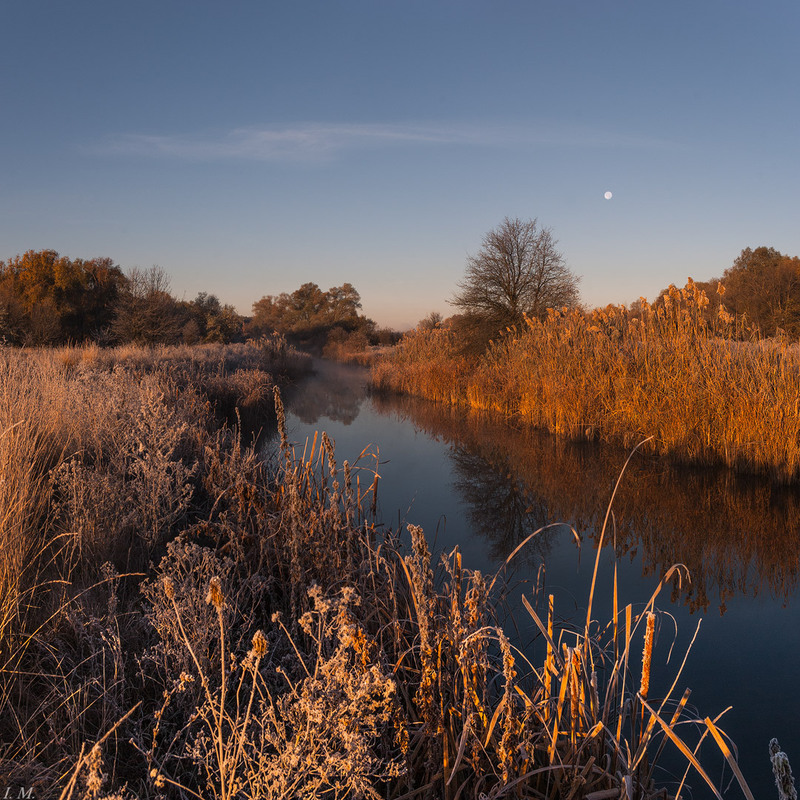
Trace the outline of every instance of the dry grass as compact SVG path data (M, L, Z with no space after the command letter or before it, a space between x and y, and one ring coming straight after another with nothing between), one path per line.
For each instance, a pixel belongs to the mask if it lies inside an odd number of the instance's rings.
M708 299L691 281L684 290L671 289L665 304L655 308L644 302L636 316L621 306L589 313L551 311L545 320L529 320L525 331L508 330L480 359L463 358L453 332L446 329L412 333L392 355L375 366L372 374L378 387L417 394L433 400L493 410L554 432L576 438L599 438L631 445L651 436L649 449L689 462L727 465L743 471L767 473L778 481L794 481L800 476L800 353L784 341L734 342L735 322L723 309L713 321L707 318Z
M366 452L353 464L337 464L333 444L324 434L300 455L289 449L283 427L280 463L270 469L238 433L214 424L204 395L175 377L184 369L98 368L104 354L94 354L91 369L69 352L69 368L58 354L6 356L12 382L27 379L11 409L38 426L27 456L35 468L16 466L15 487L29 473L35 490L10 495L2 519L27 521L11 533L32 543L30 561L6 566L17 598L4 623L0 675L0 784L35 788L36 797L403 798L647 798L662 796L652 778L661 747L677 747L686 757L688 770L710 781L694 755L704 732L718 737L717 719L701 718L688 727L687 695L674 696L680 675L657 701L648 677L660 654L655 600L666 579L641 610L613 608L610 621L601 625L593 615L593 580L585 625L562 624L548 598L524 597L531 628L538 631L541 658L517 651L494 614L503 579L464 568L457 550L435 562L420 528L409 527L410 547L373 523L378 479ZM37 391L54 398L53 410L36 419L21 398ZM6 422L6 437L29 430Z

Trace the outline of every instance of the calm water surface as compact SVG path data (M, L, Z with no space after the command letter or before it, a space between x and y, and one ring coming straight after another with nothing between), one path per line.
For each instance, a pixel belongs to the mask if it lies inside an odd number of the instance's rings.
M684 563L692 576L690 586L665 588L655 603L660 612L651 695L670 686L698 624L703 621L675 693L679 697L687 686L698 715L713 717L733 705L719 723L738 746L740 764L756 798L777 798L767 752L768 741L775 736L800 772L800 604L797 589L800 572L800 491L775 488L766 482L715 470L678 468L637 453L627 467L613 504L613 520L601 553L601 572L592 616L610 620L615 535L621 607L628 603L641 610L670 565ZM520 590L530 596L537 583L542 596L555 594L556 611L568 619L585 612L597 544L612 491L629 452L599 444L571 443L546 434L517 430L500 421L410 398L369 396L366 370L320 362L317 373L286 395L289 435L299 451L316 431L326 431L335 442L338 462L358 463L380 473L378 512L385 526L397 529L408 522L422 526L436 551L461 549L464 566L493 573L525 536L549 523L567 523L538 534L509 567L509 601L522 643L535 639L535 629L518 610ZM714 747L703 747L706 768L718 783L731 779ZM698 776L690 777L695 797L709 796ZM579 532L583 545L577 550L568 526ZM724 796L742 797L735 783Z

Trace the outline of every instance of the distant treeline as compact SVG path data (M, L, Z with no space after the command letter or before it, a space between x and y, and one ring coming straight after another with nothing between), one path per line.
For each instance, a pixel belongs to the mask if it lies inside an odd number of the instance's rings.
M705 293L710 302L703 313L709 323L716 317L723 317L729 313L739 320L738 332L749 337L761 337L786 336L792 339L800 338L800 258L785 255L771 247L762 246L755 249L745 248L721 277L695 283L697 288ZM671 286L661 292L655 303L660 305L669 294ZM630 309L635 312L641 307L638 301Z
M211 342L229 343L280 332L294 344L319 352L341 349L358 350L373 344L394 342L400 336L389 330L379 330L374 322L358 312L362 305L357 291L349 282L324 292L314 283L306 283L293 293L263 297L253 305L253 317L241 316L232 305L222 303L215 295L201 291L192 301L180 300L172 295L167 272L155 266L147 270L135 268L125 272L109 258L70 259L52 250L30 251L0 263L0 342L10 345L39 346L93 342L103 345L131 343L145 345Z
M349 282L324 292L314 283L306 283L292 293L282 293L276 296L265 296L253 304L253 316L249 327L261 332L277 331L284 334L290 342L303 350L337 356L344 352L359 352L372 345L397 343L400 333L384 328L379 328L373 320L359 313L361 306L360 294Z

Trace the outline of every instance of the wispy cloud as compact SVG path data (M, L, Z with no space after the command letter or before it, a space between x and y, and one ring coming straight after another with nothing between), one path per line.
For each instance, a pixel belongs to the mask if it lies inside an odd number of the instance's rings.
M547 146L661 148L673 145L660 139L566 125L547 124L523 126L517 125L331 124L321 123L308 123L299 125L239 128L215 134L195 135L160 135L126 134L111 139L91 149L107 154L132 155L211 161L232 159L266 161L311 161L328 160L343 152L402 146L428 146L459 145L481 147Z

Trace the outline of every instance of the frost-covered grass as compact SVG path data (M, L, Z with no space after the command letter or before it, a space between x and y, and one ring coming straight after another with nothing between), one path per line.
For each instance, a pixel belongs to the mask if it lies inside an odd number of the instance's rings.
M366 798L657 797L653 769L663 747L683 749L694 782L703 771L685 737L718 736L717 719L698 718L693 728L678 673L667 697L652 697L649 678L659 655L656 592L640 611L615 606L607 622L594 618L592 583L585 626L562 624L550 598L525 597L527 625L538 634L542 658L536 663L517 649L495 613L504 588L501 574L487 577L463 564L458 550L434 560L421 528L392 533L377 526L373 514L379 479L367 453L356 464L337 464L333 444L324 434L298 455L287 444L279 394L274 393L282 447L276 463L266 464L258 447L214 416L212 376L237 376L210 356L133 353L114 362L105 352L3 353L0 416L0 526L4 604L0 635L0 784L34 788L36 797Z

